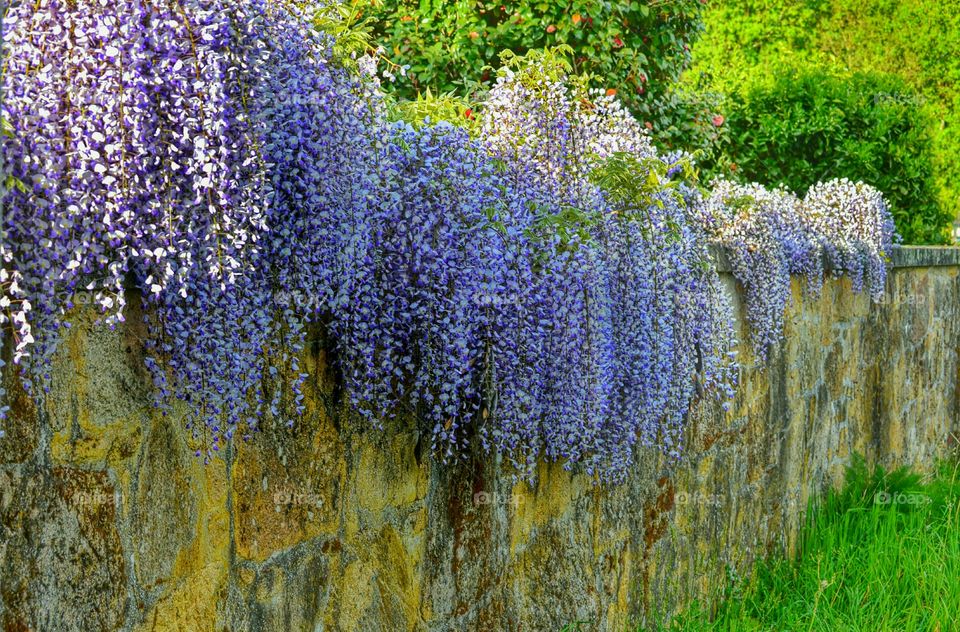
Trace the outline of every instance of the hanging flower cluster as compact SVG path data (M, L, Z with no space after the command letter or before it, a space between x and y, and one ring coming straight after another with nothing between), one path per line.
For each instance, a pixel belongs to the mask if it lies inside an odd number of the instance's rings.
M603 480L619 480L632 462L634 444L658 445L676 455L684 416L698 387L730 394L736 371L725 352L732 346L731 317L715 271L707 263L706 240L687 219L687 200L670 186L669 165L655 157L639 130L598 108L588 114L555 108L557 102L535 101L537 113L567 118L547 121L547 130L570 129L575 138L585 121L601 131L644 148L647 154L617 154L622 162L604 161L583 144L539 140L534 128L524 138L539 167L499 148L495 135L481 145L447 123L414 128L404 123L394 125L382 164L382 190L370 208L373 230L351 291L351 309L333 312L331 327L338 342L345 383L357 407L376 423L402 409L414 410L432 432L434 446L448 459L462 453L475 428L483 445L507 456L522 473L530 475L538 457L580 464ZM605 192L604 183L585 178L591 164L605 164L607 169L648 170L656 183L635 195L614 199ZM495 92L503 109L488 107L485 122L515 139L509 126L530 124ZM558 181L569 187L567 201L556 195ZM575 103L565 88L558 89L561 102ZM571 148L567 155L556 155L552 147ZM531 114L530 103L515 103ZM499 88L513 90L508 79Z
M510 308L497 312L491 349L494 361L490 371L497 398L492 422L481 427L483 440L514 456L517 467L530 469L538 456L584 463L587 470L616 478L626 473L637 441L676 454L683 420L698 384L729 395L735 375L727 352L733 345L729 308L706 250L704 234L689 220L690 204L697 201L680 187L678 160L658 156L637 122L609 95L571 89L547 58L505 69L491 92L483 113L481 138L503 167L504 176L512 186L512 240L513 285L524 288L519 300L497 302Z
M242 23L245 8L213 3L194 10L188 21L172 6L146 3L72 3L52 1L13 3L4 14L4 108L13 136L2 141L9 172L26 186L9 190L4 201L4 247L34 310L31 317L37 339L27 360L32 377L45 382L63 311L70 308L78 290L90 291L110 322L123 320L124 278L136 263L150 294L157 294L170 284L182 286L186 272L198 266L221 278L233 278L263 226L263 210L258 201L263 184L262 167L250 159L254 139L249 117L237 108L243 88L238 70L257 60L242 59L233 40L248 37L247 51L252 49L252 34L238 33L228 13L236 8Z
M844 180L834 180L814 185L802 199L783 188L769 190L758 184L743 185L721 180L714 183L704 203L697 208L697 220L713 242L726 248L734 275L745 289L746 308L755 353L762 362L783 337L785 309L790 299L790 275L803 275L807 280L807 290L815 296L822 289L825 265L837 276L846 273L851 277L855 291L862 291L865 281L874 300L881 299L886 277L886 263L895 239L893 219L881 194L871 186Z
M164 407L174 398L188 403L188 424L206 434L205 445L214 449L242 423L252 426L273 398L259 393L269 357L286 359L296 375L297 345L303 342L303 312L287 304L294 292L331 299L334 272L343 266L345 239L335 239L330 231L351 232L354 209L371 193L368 184L376 157L376 98L363 83L330 61L331 41L311 29L292 4L250 0L201 0L183 3L121 1L96 3L42 0L12 3L4 13L3 118L11 123L11 134L1 140L7 171L25 186L5 191L3 202L3 317L17 325L15 357L28 388L48 386L50 361L64 317L81 292L91 292L109 324L123 320L126 279L134 278L145 296L151 331L149 363Z
M248 7L249 18L241 31L253 34L253 39L232 44L259 62L240 69L245 90L241 104L255 136L244 160L262 166L262 190L258 193L263 225L247 248L238 270L229 276L194 265L179 288L162 290L149 311L152 337L146 344L155 353L147 360L159 389L158 403L164 407L174 398L188 403L187 424L211 451L216 451L241 428L246 438L257 429L263 416L291 419L304 411L300 362L308 322L350 302L347 283L356 264L353 256L370 231L367 203L379 194L376 165L380 157L377 143L382 127L378 99L369 86L332 61L332 41L307 27L305 17L283 3L239 1ZM282 399L291 404L285 412L280 405Z
M14 333L14 358L28 387L42 393L64 317L79 297L93 296L110 326L124 319L125 291L133 282L143 295L149 367L162 411L179 401L205 457L273 420L291 420L304 411L300 357L311 322L328 328L347 395L355 409L375 426L399 412L416 414L444 460L459 457L473 440L506 456L526 476L540 457L582 466L601 481L621 481L641 444L677 455L685 416L694 398L708 392L727 400L736 381L731 310L707 251L711 241L733 245L740 278L755 295L768 275L782 285L792 272L820 274L821 249L852 274L882 284L882 260L859 261L888 252L889 237L879 196L865 186L837 182L812 191L805 206L783 192L746 191L722 184L707 197L691 184L686 156L659 156L641 127L612 97L569 82L562 64L549 53L511 60L478 115L479 140L449 123L390 123L367 60L356 75L336 61L332 39L315 31L293 3L246 0L71 2L13 2L4 14L3 118L12 122L12 135L0 141L10 174L24 185L4 191L0 324ZM750 311L753 324L771 329L782 319L783 293Z
M405 123L392 125L381 165L381 188L366 220L371 231L357 256L357 265L349 284L349 300L335 309L331 326L340 346L344 377L355 406L376 423L404 407L418 412L432 429L436 445L445 447L451 456L462 440L462 424L478 409L480 394L479 372L483 364L483 338L489 328L477 299L502 261L487 248L491 232L488 215L501 197L492 163L462 131L444 123L415 130Z
M895 242L899 241L892 216L882 194L875 188L860 182L853 183L845 178L814 184L808 191L800 208L801 219L815 235L820 235L828 265L838 274L845 273L851 278L854 290L859 292L866 286L872 299L878 301L882 299L887 275L886 264Z

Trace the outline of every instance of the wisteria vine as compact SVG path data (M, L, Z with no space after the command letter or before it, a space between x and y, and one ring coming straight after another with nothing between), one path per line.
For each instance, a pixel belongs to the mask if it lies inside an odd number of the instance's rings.
M706 230L712 242L725 248L729 256L733 274L744 287L746 308L754 351L762 362L783 337L785 310L791 296L790 275L806 277L808 294L817 295L823 284L825 269L830 269L836 277L846 273L852 280L853 289L859 293L867 283L871 299L881 301L886 279L886 260L897 238L891 214L881 194L869 185L839 179L814 185L802 199L784 189L769 190L757 184L742 185L726 181L715 181L704 203L697 207L698 221Z
M893 227L880 194L865 185L839 181L816 186L800 201L787 192L720 183L704 193L696 184L687 155L658 155L642 128L613 97L570 81L563 63L550 52L510 60L477 116L478 137L442 121L391 122L370 59L346 66L337 60L331 37L315 30L296 4L261 0L117 0L106 4L40 0L3 3L2 116L12 128L0 141L12 183L3 192L0 323L14 344L7 351L29 392L40 395L49 387L52 354L75 301L92 295L110 327L123 321L131 282L141 291L147 328L147 361L164 414L180 405L202 456L209 458L237 436L250 437L265 423L293 420L305 410L300 360L309 326L327 327L351 407L375 426L397 414L415 414L445 461L466 453L472 441L503 454L528 478L540 457L581 466L600 481L622 481L640 444L679 455L684 419L694 399L708 393L729 401L737 378L732 309L711 259L711 243L729 247L737 277L746 288L755 345L764 354L780 335L790 273L803 273L819 288L825 257L876 296L882 289Z

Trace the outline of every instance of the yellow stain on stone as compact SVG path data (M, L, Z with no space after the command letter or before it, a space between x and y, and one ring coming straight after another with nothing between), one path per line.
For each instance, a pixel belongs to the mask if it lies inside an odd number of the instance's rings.
M340 610L336 629L347 630L355 629L362 616L369 608L372 603L375 569L363 561L355 560L345 567L341 583L339 587L340 603Z
M593 486L587 476L574 474L564 469L562 464L553 462L540 462L537 467L537 482L532 486L523 481L513 485L512 496L508 499L514 511L510 526L510 553L514 554L529 541L530 536L536 529L562 517L570 510L574 502Z
M631 548L629 542L627 542L618 561L618 569L616 569L617 581L615 600L607 608L607 619L611 629L625 629L630 611L630 587L633 580L631 575L632 561Z
M146 620L137 628L138 632L164 632L213 631L217 629L217 602L226 580L226 565L215 562L198 568L191 574L185 577L174 576L171 580L172 590L159 599Z
M243 558L258 561L265 560L278 550L283 550L302 542L324 534L334 533L338 525L338 517L333 496L332 486L320 483L304 484L270 483L274 481L283 481L284 471L275 469L277 465L270 463L265 468L263 463L254 459L239 458L235 461L233 479L237 526L237 554ZM265 490L263 485L250 486L249 481L268 481ZM243 481L248 482L247 486L240 486Z
M230 539L227 494L226 468L222 459L215 459L205 466L198 462L191 463L191 476L198 491L198 521L193 542L178 553L164 593L140 630L180 632L187 630L216 630L216 607L227 578Z
M710 452L700 459L696 464L696 470L695 477L697 481L706 480L710 480L710 477L715 467L716 456L716 452Z
M422 480L426 476L425 467L418 467L414 455L415 443L409 435L400 434L393 437L384 438L386 445L378 445L366 441L360 448L359 463L354 474L356 479L356 495L360 508L379 516L387 506L405 506L413 503L425 489L426 482Z
M341 485L347 478L347 451L326 407L312 388L305 388L306 413L293 429L270 429L255 441L238 444L233 470L233 481L236 528L236 550L239 557L261 563L277 552L318 537L337 533L347 498ZM310 364L315 372L324 373L311 356Z
M591 512L591 522L590 527L593 544L593 553L594 557L598 557L603 550L605 542L604 537L606 530L602 516L600 494L594 494L595 511Z
M376 583L382 599L389 594L401 604L403 619L407 624L406 629L414 630L419 619L420 585L417 579L417 568L397 532L391 525L384 525L372 547L373 556L370 560L371 564L377 566Z
M115 467L137 453L142 436L140 425L123 420L108 426L96 426L89 423L85 415L78 415L78 425L82 435L72 439L70 427L51 434L51 459L58 464L93 465L101 466L105 464Z

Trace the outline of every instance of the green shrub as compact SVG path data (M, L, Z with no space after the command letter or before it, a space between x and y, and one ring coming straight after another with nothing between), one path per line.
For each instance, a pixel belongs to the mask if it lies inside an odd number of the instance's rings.
M934 170L940 204L950 215L960 215L960 56L960 11L957 3L938 0L712 0L704 14L705 30L693 48L691 80L707 75L711 89L724 92L769 71L785 61L826 64L846 72L877 72L893 74L903 79L924 98L923 106L931 115Z
M723 141L726 130L720 123L723 119L719 117L722 109L723 95L709 88L706 84L690 85L676 84L657 98L637 103L633 111L637 118L646 123L656 144L663 150L684 150L701 156L713 152Z
M722 144L716 157L707 156L703 166L707 174L772 185L783 184L800 194L817 181L840 177L863 181L883 191L905 243L919 244L944 243L950 217L938 204L932 157L929 119L916 93L900 78L874 73L835 74L820 66L807 64L786 67L745 85L728 96Z
M398 65L409 67L406 74L385 87L408 99L429 89L436 95L456 90L467 96L496 79L489 66L497 66L500 51L509 49L520 56L533 49L570 45L576 72L594 74L597 86L618 90L620 98L633 108L642 101L658 99L677 78L689 60L689 46L701 30L702 0L632 0L625 2L574 0L563 3L526 0L507 2L488 0L358 0L362 19L369 20L375 42L385 47L385 56Z

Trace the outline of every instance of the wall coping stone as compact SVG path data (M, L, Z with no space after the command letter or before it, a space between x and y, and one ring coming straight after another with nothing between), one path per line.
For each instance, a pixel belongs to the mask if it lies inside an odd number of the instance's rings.
M895 246L890 257L889 268L942 267L960 266L960 247L946 246ZM722 247L711 247L711 252L719 272L724 273L733 272L727 250ZM830 270L832 266L825 262L825 269Z

